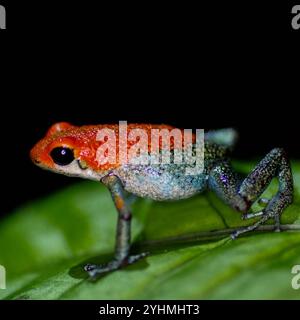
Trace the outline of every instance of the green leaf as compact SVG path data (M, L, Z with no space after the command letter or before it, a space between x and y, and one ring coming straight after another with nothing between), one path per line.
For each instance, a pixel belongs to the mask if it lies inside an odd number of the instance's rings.
M6 268L7 276L7 289L0 291L0 298L5 299L300 299L300 291L292 288L291 283L293 276L291 270L293 266L300 263L300 231L287 231L282 233L258 232L249 234L236 240L230 240L229 229L250 223L241 220L239 214L224 204L211 192L185 200L165 203L139 199L133 203L133 251L150 251L150 256L132 266L104 275L95 282L89 281L81 268L87 262L106 262L112 257L114 245L114 235L116 224L116 212L109 193L101 184L93 182L82 182L38 201L28 204L17 210L0 223L0 264ZM294 163L295 201L283 214L282 223L295 226L300 225L300 163ZM270 198L277 191L277 184L275 180L263 195ZM252 164L236 163L236 167L246 173L252 168Z

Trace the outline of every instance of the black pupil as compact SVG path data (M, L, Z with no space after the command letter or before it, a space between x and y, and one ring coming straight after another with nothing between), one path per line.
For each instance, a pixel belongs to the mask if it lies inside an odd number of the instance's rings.
M52 158L55 163L62 166L70 164L74 159L73 149L72 151L71 149L64 147L57 147L52 150L50 154Z

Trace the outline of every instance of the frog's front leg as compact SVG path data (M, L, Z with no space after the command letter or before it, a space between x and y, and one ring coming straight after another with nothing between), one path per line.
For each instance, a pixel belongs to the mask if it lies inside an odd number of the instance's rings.
M275 231L280 231L280 217L282 212L288 205L292 203L293 195L293 180L290 165L285 153L282 149L277 148L272 150L253 170L243 181L240 181L236 173L234 173L229 163L223 162L216 164L211 171L209 177L209 187L215 191L217 195L234 208L243 213L243 219L253 218L261 216L261 219L254 224L237 230L232 235L232 239L246 232L254 230L259 226L271 218L275 219ZM266 203L266 207L260 212L247 214L247 212L252 205L264 191L274 177L278 177L279 183L279 189L277 193L271 200Z
M118 212L118 217L116 237L115 252L114 260L104 265L95 265L89 264L85 266L85 269L92 278L96 278L100 274L115 270L127 265L131 264L146 256L148 254L144 253L134 255L130 255L131 222L132 215L125 202L125 200L122 183L118 177L114 175L107 175L101 180L109 189Z

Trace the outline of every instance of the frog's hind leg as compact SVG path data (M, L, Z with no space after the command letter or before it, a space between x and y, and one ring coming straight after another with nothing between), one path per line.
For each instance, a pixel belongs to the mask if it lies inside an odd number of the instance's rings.
M212 130L205 133L205 140L208 142L216 144L221 145L229 149L233 149L238 139L238 134L236 130L232 128L223 128L225 129Z
M232 238L235 238L241 234L253 230L271 218L275 219L275 231L280 231L280 217L282 212L288 205L292 203L293 195L293 180L290 165L285 153L282 149L277 148L272 150L252 171L243 181L240 181L237 175L232 169L229 163L223 162L216 164L210 172L208 181L209 187L215 191L217 195L234 208L243 213L244 218L248 218L261 217L261 219L254 224L237 230L232 234ZM271 200L266 203L266 207L260 212L252 214L247 212L251 206L259 197L264 191L274 177L277 177L279 181L279 189L277 193Z

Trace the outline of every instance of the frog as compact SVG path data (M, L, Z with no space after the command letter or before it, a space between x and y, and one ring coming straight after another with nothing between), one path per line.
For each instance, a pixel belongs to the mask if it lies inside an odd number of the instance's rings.
M167 163L138 163L117 161L113 163L98 163L97 158L97 151L101 143L97 137L98 131L106 128L116 133L117 137L120 131L119 124L105 124L76 126L66 122L60 122L51 126L44 137L36 143L29 153L34 164L46 170L61 174L100 182L108 188L118 214L117 222L114 257L111 261L101 265L87 264L84 269L92 279L96 279L102 274L128 266L147 256L149 252L143 252L136 254L131 254L131 227L132 213L127 200L128 194L157 201L176 201L189 198L208 190L213 192L226 204L242 215L242 219L254 219L254 223L235 229L231 235L232 240L250 231L254 231L269 220L274 220L274 231L281 231L281 216L283 212L293 201L293 180L290 162L283 148L274 148L254 167L246 177L242 176L234 170L230 159L238 138L238 132L232 128L228 128L205 131L204 138L204 161L203 170L196 174L186 174L187 164L183 161L180 165L173 162ZM141 129L149 133L154 129L171 131L178 128L168 125L132 123L128 125L128 132L134 129ZM278 178L278 192L270 199L262 198L262 194L274 178ZM263 206L259 212L252 212L251 207L257 201ZM172 144L171 151L176 149Z

